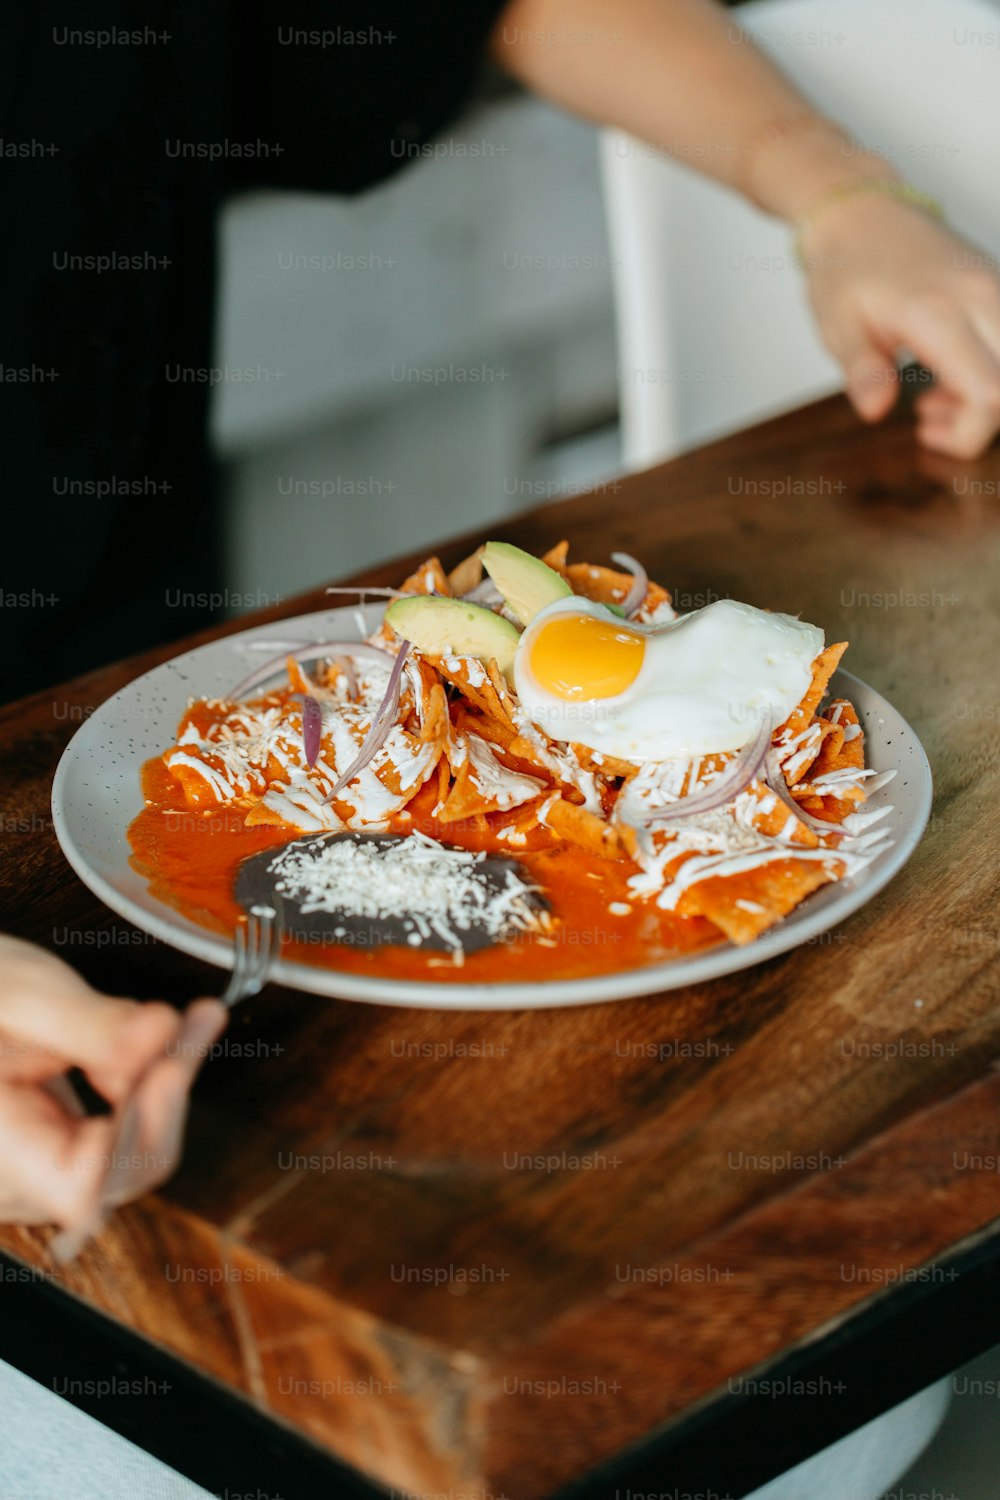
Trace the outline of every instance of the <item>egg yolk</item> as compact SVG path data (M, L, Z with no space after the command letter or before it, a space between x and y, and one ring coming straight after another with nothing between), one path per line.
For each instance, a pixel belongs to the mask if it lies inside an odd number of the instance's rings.
M539 685L558 698L571 701L615 697L628 689L636 679L644 659L645 643L642 635L609 621L588 615L567 614L557 615L540 626L530 648L530 668Z

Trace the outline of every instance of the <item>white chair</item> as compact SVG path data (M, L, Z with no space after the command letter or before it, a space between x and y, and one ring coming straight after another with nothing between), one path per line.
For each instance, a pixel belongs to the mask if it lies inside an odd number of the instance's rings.
M819 344L786 226L750 207L736 195L619 131L602 136L603 179L614 269L624 456L627 468L640 467L841 387L840 370ZM994 258L1000 256L1000 11L997 0L758 0L731 12L734 39L739 26L750 33L802 90L865 145L888 156L911 182L942 201L952 224Z

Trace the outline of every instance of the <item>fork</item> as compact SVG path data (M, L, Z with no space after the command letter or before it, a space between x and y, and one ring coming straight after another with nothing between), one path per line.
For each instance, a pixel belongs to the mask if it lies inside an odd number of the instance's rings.
M259 992L265 981L272 960L275 942L275 926L277 914L273 907L256 903L246 912L246 920L237 927L234 940L235 949L233 970L228 985L220 997L220 1002L228 1008Z
M230 980L219 999L230 1010L242 1000L259 992L265 982L274 954L277 912L271 906L256 904L247 911L234 936L234 963ZM64 1264L76 1257L90 1239L98 1234L112 1209L106 1198L116 1176L113 1167L105 1183L102 1199L91 1222L75 1230L61 1230L51 1242L50 1248L56 1261ZM112 1164L118 1155L126 1160L132 1155L137 1122L129 1100L122 1107L117 1135L109 1159Z

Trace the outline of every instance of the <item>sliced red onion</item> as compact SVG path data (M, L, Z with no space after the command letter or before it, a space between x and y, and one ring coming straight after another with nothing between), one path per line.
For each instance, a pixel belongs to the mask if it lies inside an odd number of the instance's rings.
M460 596L464 602L469 602L488 607L495 604L500 604L504 602L503 596L491 577L486 577L472 589Z
M302 701L302 734L304 755L307 767L313 767L318 757L322 738L322 712L319 702L311 694L295 693L293 697Z
M269 642L253 641L246 643L247 649L254 651L266 649L272 651L282 651L283 655L276 660L280 663L284 662L289 654L298 655L312 644L308 640L290 642ZM357 677L349 656L331 658L341 667L348 682L348 696L352 699L356 698L358 693Z
M349 699L353 700L358 697L358 679L351 659L347 657L338 657L333 659L342 669L347 679Z
M625 618L629 618L637 612L646 598L649 582L647 572L636 559L624 552L613 552L610 560L632 573L633 583L622 603Z
M413 692L418 722L422 729L425 721L424 708L424 687L418 659L410 652L407 656L405 668L406 674L409 679Z
M819 834L828 834L839 830L837 824L816 817L803 808L793 796L785 780L777 750L771 749L766 757L765 768L765 779L768 786L785 806L810 830Z
M325 803L331 802L346 785L368 765L386 739L397 714L400 698L402 673L411 648L411 642L402 639L399 652L393 665L386 691L357 757L339 778L328 796L323 799Z
M363 658L376 660L386 664L392 661L391 653L363 642L341 640L298 645L293 649L302 660L315 660L324 656L335 658ZM237 699L251 688L269 679L287 658L288 651L279 656L272 658L259 666L232 689L227 697Z
M754 736L720 775L704 790L681 798L675 803L654 812L646 822L651 826L659 823L676 821L692 815L708 812L729 803L753 781L766 758L772 732L771 715L765 715Z

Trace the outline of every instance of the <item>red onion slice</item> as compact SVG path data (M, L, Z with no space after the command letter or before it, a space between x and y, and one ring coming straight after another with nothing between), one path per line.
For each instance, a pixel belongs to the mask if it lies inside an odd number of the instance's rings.
M770 742L772 728L770 715L764 715L753 738L740 751L736 757L712 783L702 791L680 798L676 803L655 811L646 822L648 826L680 820L686 817L710 811L729 803L753 781L765 760Z
M418 724L423 728L425 722L424 703L424 685L422 680L418 658L410 651L407 656L405 668L406 675L409 680L412 689Z
M470 602L487 607L504 603L504 598L491 577L486 577L472 589L460 596L464 602Z
M347 679L348 695L349 699L354 700L358 697L358 679L351 659L347 657L338 657L333 659L337 665L341 667Z
M780 763L777 750L771 749L766 757L765 776L766 783L779 799L808 829L819 834L825 834L841 831L837 824L816 817L803 808L793 796L786 782Z
M278 662L284 662L289 654L298 655L311 646L308 640L292 642L267 642L253 641L248 643L248 649L254 651L266 649L273 652L279 649L285 654L277 659ZM343 671L348 683L348 698L355 699L358 694L357 676L350 658L345 656L331 658ZM305 660L312 659L307 656Z
M386 664L392 661L391 653L363 642L339 640L294 646L294 653L302 660L315 660L322 656L370 659ZM237 699L252 688L268 680L286 662L288 651L263 663L231 689L228 695L229 699Z
M613 552L610 560L630 572L633 577L633 583L622 603L625 618L631 618L638 610L646 598L649 582L647 572L636 559L624 552Z
M392 668L385 694L357 757L339 778L328 796L323 799L325 803L331 802L346 785L371 761L386 739L397 714L400 698L402 673L411 648L411 642L402 639L399 651Z
M318 757L322 738L322 712L319 702L309 694L297 693L292 696L302 701L302 734L304 755L307 767L312 768L315 764Z

